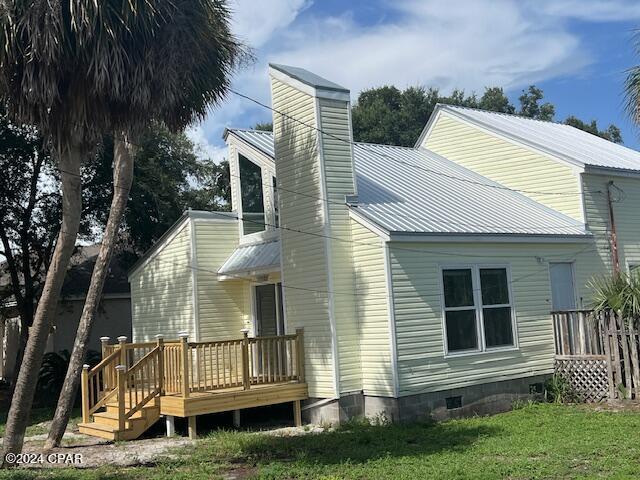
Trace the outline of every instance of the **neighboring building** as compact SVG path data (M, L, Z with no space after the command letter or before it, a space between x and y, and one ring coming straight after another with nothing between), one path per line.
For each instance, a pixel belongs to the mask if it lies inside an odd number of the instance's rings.
M100 245L78 247L71 260L47 345L47 352L72 351L77 329L91 277L92 272L99 250ZM131 338L131 304L129 286L127 279L125 255L115 255L110 266L98 312L90 337L88 348L97 351L101 349L100 336L109 336L113 339L121 335ZM20 318L14 302L8 297L0 309L0 332L2 336L1 379L10 380L15 372L15 361L20 335ZM0 284L7 286L7 281L2 277Z
M378 415L398 419L500 410L537 387L554 371L554 337L550 311L586 306L590 303L589 279L611 271L609 197L616 222L620 263L631 268L640 263L640 154L568 126L455 107L438 106L415 148L352 143L349 90L302 69L272 64L270 69L274 132L228 129L225 133L230 163L233 211L229 213L188 211L130 271L134 341L150 341L158 333L170 339L185 331L196 341L238 338L243 327L253 335L274 335L304 327L306 377L310 398L305 409L308 419L338 421L356 415Z

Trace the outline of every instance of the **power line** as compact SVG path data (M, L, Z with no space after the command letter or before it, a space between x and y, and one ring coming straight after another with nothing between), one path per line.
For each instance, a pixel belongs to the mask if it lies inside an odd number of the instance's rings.
M358 289L354 288L355 293L349 292L342 292L309 288L293 285L289 285L284 282L277 282L281 284L283 289L301 291L325 295L340 295L344 296L389 299L393 296L391 292L387 294L363 293L358 293ZM191 270L214 274L215 275L221 275L264 286L274 284L274 282L260 281L252 277L248 277L240 275L228 273L219 274L218 271L188 264L181 263L161 258L157 258L158 261L180 267L184 267ZM542 271L548 269L548 266L543 266L533 272L517 277L511 280L507 278L507 284L513 285L533 276L537 275ZM575 252L569 253L570 256L560 260L567 262L575 260L578 255L590 251L590 247ZM471 289L476 292L481 292L480 287ZM491 267L491 264L486 267ZM504 256L499 258L505 258Z
M208 213L226 218L230 218L236 221L246 222L262 226L268 226L277 229L290 231L296 233L308 235L320 238L338 241L340 242L366 246L380 247L380 243L370 243L313 232L310 232L294 228L275 225L242 217L234 216L229 215L229 212L219 212L213 211ZM399 250L425 254L433 254L458 257L464 257L477 258L481 257L488 258L504 258L504 255L487 255L469 254L445 252L423 249L417 249L405 247L394 246L394 249ZM535 257L535 255L519 255L518 257L524 258ZM564 254L557 254L547 255L544 257L553 257L557 255L563 256ZM534 238L531 243L535 243Z
M397 163L415 168L419 170L449 178L454 180L495 189L511 191L519 193L534 195L583 195L583 192L569 192L539 191L520 190L511 188L497 184L490 184L459 177L401 160L390 156L383 153L374 151L368 148L366 144L355 142L345 139L305 122L265 104L256 99L230 88L229 91L238 96L254 103L273 112L283 116L301 125L356 148L360 148L374 155L386 158Z

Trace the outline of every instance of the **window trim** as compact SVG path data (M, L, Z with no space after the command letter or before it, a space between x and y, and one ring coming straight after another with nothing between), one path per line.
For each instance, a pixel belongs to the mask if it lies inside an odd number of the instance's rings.
M507 263L448 263L440 264L438 269L441 307L442 333L443 349L445 358L451 358L490 353L511 351L519 349L516 310L512 287L511 265ZM450 352L448 348L446 321L446 312L450 311L471 310L475 310L476 318L476 328L479 348L471 350L463 350ZM443 270L470 269L471 273L474 304L473 307L445 307ZM492 347L486 347L483 308L503 308L510 307L513 344L504 346ZM505 269L507 278L507 286L510 303L483 306L481 296L480 269Z
M267 214L267 207L268 201L264 182L265 166L242 152L237 152L238 188L239 208L236 210L239 215L239 219L240 237L250 239L259 239L269 230ZM260 169L260 180L262 197L264 229L262 230L250 233L245 233L244 220L244 214L245 216L242 194L242 177L240 171L240 157L242 156L249 162L256 166ZM261 212L247 212L248 214Z

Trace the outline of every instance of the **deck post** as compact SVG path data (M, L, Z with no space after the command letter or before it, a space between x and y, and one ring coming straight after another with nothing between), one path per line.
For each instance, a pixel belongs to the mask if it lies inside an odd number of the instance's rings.
M116 367L118 390L117 394L118 410L118 427L119 431L125 430L125 389L126 367L125 365L118 365Z
M293 403L294 415L294 422L296 427L298 427L302 426L301 405L301 401L296 399Z
M166 417L165 415L166 435L168 437L173 437L175 434L175 417L171 415L167 415Z
M240 409L237 409L233 411L233 424L235 428L240 428L241 424L241 413Z
M298 382L303 384L305 380L304 361L304 328L296 328L296 332L297 340L296 338L297 346L297 364Z
M89 402L89 381L88 377L90 365L84 364L82 368L81 379L81 385L82 407L82 415L83 423L89 423L90 419L89 411L90 407Z
M100 337L101 346L101 350L102 358L103 360L107 355L106 356L106 351L109 341L110 341L110 337L106 336L102 336L104 337Z
M159 394L161 397L164 393L164 342L162 333L155 336L157 341L157 346L159 350L158 361L158 386Z
M189 356L188 333L183 332L179 334L181 340L182 374L182 395L184 399L189 397Z
M128 365L127 358L126 345L127 337L125 336L118 336L117 339L119 344L120 352L120 365L126 366Z
M243 384L244 390L250 390L249 364L249 354L248 350L249 348L248 335L249 329L242 329L241 332L243 333L242 348L242 364L243 380ZM238 420L239 418L239 410L238 412Z
M188 417L188 435L190 439L195 440L197 437L196 420L196 416L192 416Z

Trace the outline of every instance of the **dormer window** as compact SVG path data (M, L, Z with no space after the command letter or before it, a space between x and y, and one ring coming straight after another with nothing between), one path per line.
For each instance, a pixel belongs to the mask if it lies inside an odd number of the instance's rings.
M265 230L265 216L263 195L262 174L262 168L240 154L239 159L240 183L243 225L243 231L244 235L260 232Z

